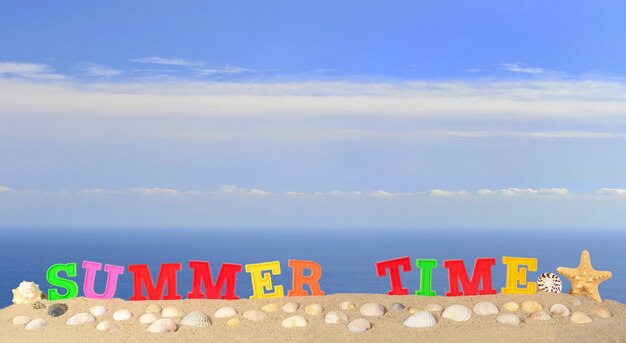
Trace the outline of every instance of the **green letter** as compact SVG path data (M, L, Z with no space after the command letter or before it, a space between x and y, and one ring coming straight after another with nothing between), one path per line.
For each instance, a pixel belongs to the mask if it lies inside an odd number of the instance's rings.
M437 264L437 260L431 259L416 259L416 265L420 270L420 290L416 291L416 296L435 296L436 292L432 288L432 269L436 268Z
M68 299L77 297L78 293L78 285L74 281L66 279L60 278L57 274L62 271L66 273L67 277L74 277L77 275L76 268L76 263L70 263L66 264L56 264L50 267L47 272L47 280L50 285L66 289L65 294L61 295L57 289L48 289L48 299L52 301L53 300Z

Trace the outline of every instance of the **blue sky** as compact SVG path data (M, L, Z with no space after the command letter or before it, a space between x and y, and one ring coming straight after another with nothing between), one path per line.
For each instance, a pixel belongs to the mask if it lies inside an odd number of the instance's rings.
M505 3L500 2L402 1L390 6L380 2L322 1L302 5L289 2L142 2L125 3L1 1L0 14L0 227L29 226L85 226L316 227L600 227L623 228L626 203L626 49L621 43L626 35L626 24L620 17L626 7L620 0L595 3L576 1Z

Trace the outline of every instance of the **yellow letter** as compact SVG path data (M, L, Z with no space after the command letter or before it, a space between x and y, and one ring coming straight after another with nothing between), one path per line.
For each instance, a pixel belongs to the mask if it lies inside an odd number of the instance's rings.
M537 271L537 258L527 258L503 256L502 259L502 263L507 266L506 287L501 289L501 294L532 294L536 293L537 286L536 282L527 282L527 270L532 271ZM526 285L528 286L524 288L518 287ZM521 267L522 266L527 266L527 268Z
M281 275L280 262L278 261L273 261L271 262L266 262L254 264L249 264L245 265L245 271L251 274L253 294L249 299L264 298L275 298L284 297L283 286L279 285L273 287L271 275ZM274 292L267 292L272 290Z

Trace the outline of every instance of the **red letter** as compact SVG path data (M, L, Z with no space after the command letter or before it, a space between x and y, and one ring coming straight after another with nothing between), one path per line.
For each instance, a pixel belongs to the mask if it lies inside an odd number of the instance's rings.
M172 263L170 264L162 264L160 270L156 288L154 286L150 272L147 264L137 265L129 265L128 268L129 272L133 273L134 285L134 295L130 299L131 301L142 300L146 300L142 292L142 281L145 286L149 300L179 300L183 298L176 293L176 274L181 268L181 264L177 263ZM168 292L166 296L161 299L166 282L168 286Z
M392 287L392 289L386 294L391 295L408 295L408 289L402 287L401 277L400 275L399 268L402 267L403 272L411 271L411 263L409 258L410 257L407 256L399 258L378 262L376 263L377 275L380 277L387 275L386 270L389 270L390 280Z
M308 284L311 291L311 295L316 296L321 296L325 293L320 289L319 280L322 275L322 267L317 263L312 261L300 260L289 260L288 265L293 269L292 288L288 293L289 296L307 296L308 292L303 289L304 284ZM304 269L312 270L310 276L304 276Z
M496 290L492 289L491 272L491 267L495 265L495 258L480 258L475 261L474 269L472 275L472 279L468 281L468 277L463 260L448 260L444 261L444 267L449 270L449 283L450 291L445 293L446 296L475 295L479 294L481 295L496 294ZM458 285L459 280L460 281L463 292L459 292ZM478 291L479 282L482 278L482 289Z
M242 265L226 263L222 264L218 275L217 282L213 285L209 262L205 261L190 261L189 265L193 270L193 279L192 292L189 292L187 296L190 299L200 299L205 298L212 299L216 299L220 298L220 290L224 287L224 283L226 283L226 289L224 295L221 296L221 299L235 300L240 298L235 294L236 282L236 274L242 270ZM202 293L202 282L204 282L206 294Z

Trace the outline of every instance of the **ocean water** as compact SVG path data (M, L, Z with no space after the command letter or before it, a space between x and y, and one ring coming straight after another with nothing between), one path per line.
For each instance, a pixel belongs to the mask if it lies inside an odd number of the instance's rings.
M84 228L80 229L32 229L0 230L0 308L11 304L12 290L23 280L35 281L45 292L49 287L45 275L48 267L56 263L77 262L78 276L74 279L82 289L84 275L82 260L126 266L133 264L148 264L155 278L161 263L182 262L182 269L178 274L178 293L185 298L191 287L192 272L188 267L188 260L205 260L210 262L215 277L221 263L226 262L245 264L279 260L283 274L272 277L274 284L284 284L285 292L291 288L291 270L286 263L290 259L314 260L323 267L323 276L320 283L325 293L386 293L390 287L388 277L380 278L376 276L375 262L403 256L438 259L439 266L433 272L433 288L442 296L448 289L447 270L441 267L444 259L464 259L469 273L472 269L474 258L495 257L498 264L492 270L494 289L499 290L505 284L505 269L501 262L501 256L538 257L538 272L529 272L529 280L534 280L542 272L555 271L558 266L577 267L582 249L589 249L594 269L613 271L613 278L603 283L600 288L603 298L626 302L626 231L604 230L395 230L388 229L370 230L343 229L339 230L273 230L125 229ZM116 297L127 299L132 295L132 275L127 270L119 278ZM411 272L402 273L404 286L412 293L419 289L419 269L414 267ZM249 274L242 271L237 278L237 294L243 298L252 294ZM96 279L96 292L103 292L107 274L99 272ZM569 283L564 278L564 288L569 291Z

